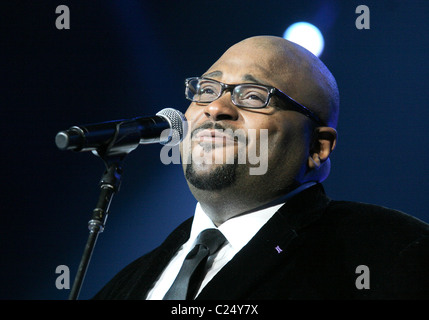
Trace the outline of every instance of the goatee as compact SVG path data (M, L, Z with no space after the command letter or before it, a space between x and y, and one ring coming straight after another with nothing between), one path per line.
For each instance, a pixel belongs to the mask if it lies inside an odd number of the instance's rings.
M234 164L226 164L220 165L213 170L209 173L205 174L200 174L196 173L192 164L187 164L185 172L185 176L189 183L195 187L202 190L212 191L216 190L220 190L233 185L236 180L237 170L237 164L234 160Z

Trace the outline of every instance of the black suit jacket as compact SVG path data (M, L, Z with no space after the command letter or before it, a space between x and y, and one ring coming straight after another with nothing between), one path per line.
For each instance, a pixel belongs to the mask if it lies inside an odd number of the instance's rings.
M322 186L318 184L291 198L260 230L242 250L228 263L219 272L206 286L197 298L199 300L218 299L222 300L229 299L429 299L429 225L404 213L378 206L360 203L330 200L325 194ZM192 222L192 217L182 224L156 249L133 262L120 271L93 299L143 299L177 250L188 239ZM355 282L362 283L362 277L366 278L369 288L360 288ZM363 275L359 266L367 266Z

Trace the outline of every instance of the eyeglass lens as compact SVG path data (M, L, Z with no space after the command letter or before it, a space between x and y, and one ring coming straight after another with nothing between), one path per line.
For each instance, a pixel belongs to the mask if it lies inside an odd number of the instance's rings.
M241 85L237 85L232 92L232 100L236 105L249 108L260 108L265 106L267 102L269 94L268 89L261 86L249 84L243 84ZM189 81L186 91L187 98L195 102L207 103L215 100L219 98L223 91L222 85L218 82L207 79L200 79L196 78Z

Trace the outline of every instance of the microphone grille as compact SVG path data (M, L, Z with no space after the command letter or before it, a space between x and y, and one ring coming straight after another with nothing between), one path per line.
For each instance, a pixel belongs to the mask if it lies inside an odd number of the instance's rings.
M168 141L160 142L163 144L177 145L183 138L186 134L187 130L187 121L183 113L175 109L171 108L164 108L155 115L165 118L170 124L171 129Z

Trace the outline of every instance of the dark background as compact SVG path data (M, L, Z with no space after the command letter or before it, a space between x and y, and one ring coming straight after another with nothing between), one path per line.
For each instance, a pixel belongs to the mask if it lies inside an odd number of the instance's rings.
M185 111L188 105L183 94L183 78L202 74L229 46L249 36L266 34L282 36L287 26L298 21L308 21L319 27L325 37L325 48L321 58L337 78L341 94L341 108L338 145L331 158L333 170L324 185L331 198L373 203L404 211L422 220L429 221L427 206L429 163L427 120L429 116L428 54L429 50L429 1L263 1L259 0L177 1L76 1L1 1L1 17L1 155L0 299L67 299L70 290L58 290L55 286L57 265L66 265L70 268L72 284L88 234L87 224L98 197L98 184L104 169L102 161L90 153L62 152L55 147L54 138L57 132L78 124L152 115L164 108L171 107ZM164 166L159 159L161 145L141 146L126 158L121 191L114 197L105 231L100 236L80 295L80 299L88 299L125 265L155 247L181 222L193 214L195 202L187 187L179 165ZM370 10L370 30L359 30L355 28L356 6L366 4ZM70 8L71 30L57 30L55 8L63 4Z

